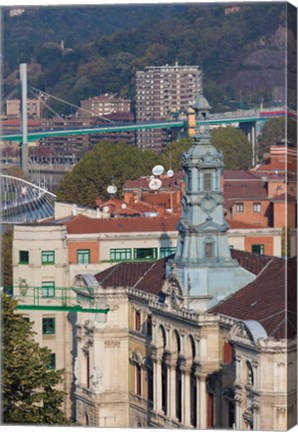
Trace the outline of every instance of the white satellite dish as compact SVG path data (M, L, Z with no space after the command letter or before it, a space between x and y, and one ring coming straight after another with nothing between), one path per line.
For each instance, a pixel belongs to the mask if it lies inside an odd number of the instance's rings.
M104 213L109 213L109 207L108 206L104 206L102 210Z
M156 178L154 177L156 176L152 175L150 176L150 180L152 180Z
M128 208L127 207L127 206L124 202L122 205L121 203L121 208L124 209Z
M167 176L169 177L173 177L174 173L174 171L170 169L170 170L167 171Z
M156 190L160 189L160 188L162 185L162 183L160 179L152 179L149 183L149 188L152 190Z
M157 165L153 167L152 171L153 175L158 176L162 175L164 171L164 167L161 165Z
M117 191L117 187L115 185L111 185L107 187L107 192L112 195L116 193Z

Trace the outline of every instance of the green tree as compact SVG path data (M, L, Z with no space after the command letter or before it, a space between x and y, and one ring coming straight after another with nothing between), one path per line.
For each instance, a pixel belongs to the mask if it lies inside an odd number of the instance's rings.
M162 158L161 162L163 166L167 169L171 168L175 171L181 169L182 157L183 153L187 151L191 146L193 141L192 138L188 137L187 138L183 138L176 142L169 143L167 147L163 152L161 156Z
M4 423L12 424L16 423L21 424L42 424L49 425L60 424L58 425L67 424L60 407L64 398L65 393L56 389L57 384L61 383L63 370L54 370L49 368L51 351L47 348L41 348L34 340L34 333L32 330L32 324L26 321L16 310L17 302L4 294L2 298L3 321L2 326L2 381L3 411Z
M231 127L227 127L225 128L221 127L212 130L212 142L215 147L223 152L224 168L227 169L247 169L251 166L252 160L252 150L251 145L245 135L244 132L239 129Z
M107 141L102 141L90 152L85 154L82 160L76 165L71 173L67 173L61 183L57 192L58 199L65 202L71 202L86 206L94 206L97 196L108 197L106 190L113 180L118 189L117 196L121 197L123 183L127 179L136 179L143 175L149 175L153 167L159 160L158 156L150 150L144 150L136 148L124 143L119 143L115 144Z
M4 287L10 287L13 285L12 258L12 250L13 234L13 230L11 226L7 225L2 235L2 282Z
M281 139L285 138L285 120L282 116L278 118L271 119L265 123L258 138L258 157L262 160L264 153L268 153L271 145L276 144L276 142L281 140Z
M270 146L275 144L279 141L286 138L286 122L285 117L279 117L268 120L264 125L258 138L258 155L261 161L263 159L264 153L268 153L270 150ZM296 145L297 137L297 126L296 122L291 119L287 118L287 139L294 145Z

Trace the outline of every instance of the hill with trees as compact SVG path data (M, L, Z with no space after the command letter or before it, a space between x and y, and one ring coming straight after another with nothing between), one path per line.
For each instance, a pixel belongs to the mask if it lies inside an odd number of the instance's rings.
M21 16L10 17L7 9L4 15L4 97L16 84L16 71L20 62L31 63L29 79L31 85L78 105L81 99L109 92L135 99L135 72L151 65L178 64L199 64L204 70L204 93L216 111L224 109L224 104L232 100L236 103L258 102L262 99L270 101L273 86L282 86L284 81L285 17L285 5L281 3L241 3L235 13L227 13L225 4L186 4L176 5L165 4L147 5L128 5L85 7L27 7ZM59 112L69 113L69 108L56 101L52 106Z

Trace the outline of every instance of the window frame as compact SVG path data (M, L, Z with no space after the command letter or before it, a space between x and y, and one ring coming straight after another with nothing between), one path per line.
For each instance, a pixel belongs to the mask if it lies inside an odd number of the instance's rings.
M262 209L262 203L260 202L253 202L253 212L256 213L261 213Z
M45 251L41 251L41 261L42 265L54 265L55 263L55 251L47 250ZM52 257L52 260L48 258L51 257ZM46 260L45 258L46 256Z
M55 282L53 281L42 281L41 292L42 295L40 296L43 298L54 298L55 296L55 287L56 289ZM49 293L50 290L53 290L52 294ZM45 292L46 290L46 294L45 296Z
M19 250L19 264L26 265L30 264L29 263L29 251ZM26 254L28 258L24 259L21 258L22 254Z
M236 205L235 209L236 213L244 213L244 211L245 205L244 207L244 202L237 202Z
M165 258L175 253L176 253L176 247L160 247L160 258Z
M54 317L43 317L42 320L42 334L45 336L51 335L55 335L56 327L56 321ZM49 331L45 331L45 326L53 328ZM51 320L52 325L49 325L49 321ZM48 324L45 323L48 322Z
M254 253L262 255L264 255L264 253L265 249L264 244L252 244L251 247L251 252ZM256 248L257 247L261 250L259 251L253 250L253 248Z
M50 356L50 361L48 369L53 370L57 369L56 368L56 355L55 353L51 353Z
M110 249L110 261L116 261L114 262L121 261L128 261L132 260L132 249L130 248L112 248L114 249ZM119 253L119 258L117 258L117 256ZM123 256L124 254L124 258Z
M209 172L203 174L205 175L203 177L204 181L204 189L202 189L206 192L208 192L212 191L212 173L207 173ZM208 189L207 187L208 185Z
M86 264L90 264L90 258L91 254L90 253L90 249L77 249L77 264L86 265ZM83 262L81 262L81 258L84 257ZM88 257L87 263L85 260L85 258Z
M141 365L137 364L135 365L136 373L136 393L138 396L142 396L142 374Z
M158 256L157 248L150 247L152 248L134 248L134 260L140 260L145 261L156 260ZM142 257L138 257L139 250L145 254L146 252L144 251L150 251L148 250L152 251L152 255L150 258Z

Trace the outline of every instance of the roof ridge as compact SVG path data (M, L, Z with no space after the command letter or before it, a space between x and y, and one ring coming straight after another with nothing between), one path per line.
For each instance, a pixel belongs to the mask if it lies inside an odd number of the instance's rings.
M134 289L143 279L154 266L156 265L157 261L153 262L151 266L149 268L141 277L142 278L139 278L133 286L132 288Z
M270 259L260 271L257 275L258 278L265 270L265 268L266 270L268 266L273 262L275 257L274 257Z
M117 263L117 264L109 269L106 270L111 270L109 273L108 271L106 275L100 282L101 286L107 278L111 276L114 272L122 263Z

